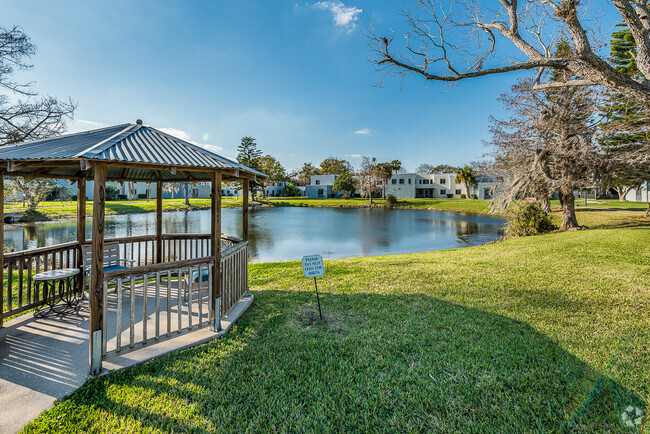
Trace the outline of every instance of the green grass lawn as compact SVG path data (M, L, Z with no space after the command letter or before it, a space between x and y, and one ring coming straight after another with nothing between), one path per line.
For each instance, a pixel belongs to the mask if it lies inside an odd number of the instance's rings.
M638 211L645 211L648 207L648 202L630 202L632 201L623 202L616 200L593 200L589 199L585 207L584 199L576 199L575 204L578 209L584 208L605 209L616 209ZM551 203L553 207L559 207L560 205L559 200L552 200Z
M490 202L486 200L454 199L398 199L396 208L423 209L430 209L479 213L490 213ZM258 204L264 207L365 207L369 204L367 199L354 198L350 199L307 199L303 197L289 197L285 198L268 198L260 200ZM27 214L24 220L33 221L72 218L76 216L76 201L41 202L36 212ZM135 200L133 201L107 201L106 206L106 215L134 213L155 212L156 206L155 200ZM210 199L190 199L190 207L184 206L184 199L163 199L163 208L165 212L188 210L210 209ZM643 211L647 209L648 204L644 202L635 202L603 201L589 201L587 209L620 209L634 211ZM222 207L227 208L242 207L241 199L232 197L222 197ZM26 212L21 203L10 202L5 205L5 212ZM373 206L383 207L387 203L382 199L373 199ZM92 202L88 202L86 209L87 215L92 215ZM584 209L584 202L576 199L576 208ZM550 201L555 209L559 208L559 201Z
M489 201L485 200L453 199L398 199L396 208L410 208L425 209L429 208L454 211L464 211L485 213L489 211ZM260 202L266 206L273 206L277 207L284 206L309 207L364 207L369 205L368 199L357 198L347 199L308 199L301 197L290 197L288 198L268 198ZM373 201L373 206L385 206L387 201L375 198Z
M77 207L76 201L53 201L49 202L41 202L38 207L35 213L26 215L26 220L50 220L76 217ZM133 213L138 213L155 212L156 208L156 200L134 200L132 201L106 201L106 215L111 215ZM185 206L184 199L163 199L163 208L164 212L191 210L210 209L211 203L211 199L190 199L190 207ZM241 207L243 202L239 199L230 197L222 199L222 208L228 208ZM10 202L5 205L5 213L18 212L25 212L26 208L22 207L22 203ZM86 212L88 216L92 216L92 210L93 206L92 201L88 201L86 205Z
M223 339L92 380L25 428L25 432L197 431L499 431L504 432L557 431L609 431L632 432L621 423L620 415L628 405L644 409L650 397L650 220L635 212L582 211L577 218L595 229L515 239L479 247L426 253L326 261L326 276L319 281L325 322L318 319L312 281L303 277L299 262L250 265L251 288L257 300Z

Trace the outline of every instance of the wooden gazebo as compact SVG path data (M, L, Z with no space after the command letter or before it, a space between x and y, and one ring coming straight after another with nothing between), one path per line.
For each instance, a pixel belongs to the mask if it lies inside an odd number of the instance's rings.
M0 248L0 262L8 271L7 289L0 290L0 304L8 304L0 313L0 328L4 318L28 311L42 302L43 295L34 289L33 275L44 270L67 267L82 267L84 263L82 247L90 244L92 248L88 288L90 312L89 360L91 373L98 373L107 350L108 287L116 287L115 301L116 351L121 351L122 331L133 347L135 339L135 299L143 290L142 344L147 343L148 301L154 293L155 314L155 340L163 332L169 336L172 330L180 332L188 323L191 330L193 320L203 325L203 304L207 309L207 322L214 331L220 330L220 318L248 290L247 255L249 181L266 175L146 125L139 120L134 124L125 124L42 140L0 147L0 218L4 222L3 176L66 179L77 183L77 241L60 245L19 252L4 253ZM156 183L156 235L104 240L106 181L140 181ZM211 182L211 232L207 234L163 234L162 215L163 182ZM221 231L221 186L223 180L239 180L243 187L243 239L223 235ZM124 257L136 262L132 268L104 272L105 243L110 241ZM92 238L86 241L86 181L93 181ZM123 327L122 312L130 300L130 321ZM124 281L129 293L130 299L124 299L122 288ZM4 228L0 223L0 243L4 244ZM159 319L162 313L167 326Z

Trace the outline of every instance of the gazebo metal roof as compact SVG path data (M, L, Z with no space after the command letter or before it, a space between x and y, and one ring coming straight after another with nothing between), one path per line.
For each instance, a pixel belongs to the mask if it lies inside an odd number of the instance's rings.
M223 171L225 178L256 177L267 177L262 173L149 126L144 125L139 121L135 124L124 124L56 137L0 147L0 161L7 162L7 175L67 178L93 178L93 163L107 164L107 179L114 180L152 181L156 180L171 181L208 181L215 170Z

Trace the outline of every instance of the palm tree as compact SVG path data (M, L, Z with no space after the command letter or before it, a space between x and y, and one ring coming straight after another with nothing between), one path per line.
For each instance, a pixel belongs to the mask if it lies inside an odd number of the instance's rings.
M455 183L462 183L465 185L468 199L472 199L472 195L470 193L470 185L474 185L478 182L476 177L471 167L466 165L462 168L459 168L456 172Z

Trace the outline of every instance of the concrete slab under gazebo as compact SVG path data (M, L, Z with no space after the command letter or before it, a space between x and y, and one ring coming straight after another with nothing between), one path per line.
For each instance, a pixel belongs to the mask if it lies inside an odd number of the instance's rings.
M84 268L84 246L90 246L91 254L84 272L89 275L88 298L88 367L91 374L100 373L107 354L145 345L205 324L214 334L222 329L222 319L248 292L247 252L249 182L264 174L138 122L42 140L0 147L0 222L4 214L3 176L67 179L77 183L77 241L22 252L0 253L0 262L7 271L6 289L0 290L0 328L5 319L29 311L43 302L43 293L35 288L33 276L43 270L62 268ZM155 182L157 187L156 234L108 240L104 239L106 181L136 181ZM162 222L162 187L167 182L208 182L212 185L211 232L207 234L164 234ZM243 184L243 239L223 235L221 231L221 186L223 180L237 180ZM137 263L132 267L105 271L105 247L111 245L113 253ZM86 241L86 183L93 180L94 192L91 239ZM4 229L0 224L0 242L4 242ZM6 341L12 330L1 330ZM82 294L82 278L75 290ZM58 333L66 334L64 327Z

